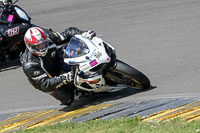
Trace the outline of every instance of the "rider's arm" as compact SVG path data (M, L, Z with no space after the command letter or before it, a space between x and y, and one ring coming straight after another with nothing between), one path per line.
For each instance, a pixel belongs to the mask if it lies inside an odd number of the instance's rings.
M77 34L81 34L85 31L82 31L75 27L72 27L65 29L65 31L61 33L52 31L52 32L48 34L50 39L56 44L58 44L56 45L62 44L69 41L71 38L72 37Z
M64 84L65 82L66 84L66 77L61 75L61 76L54 77L50 77L39 65L40 64L34 63L27 63L29 64L25 64L23 68L25 73L29 78L29 80L33 85L35 87L38 89L42 90L44 92L48 92L56 90L56 88L58 88Z

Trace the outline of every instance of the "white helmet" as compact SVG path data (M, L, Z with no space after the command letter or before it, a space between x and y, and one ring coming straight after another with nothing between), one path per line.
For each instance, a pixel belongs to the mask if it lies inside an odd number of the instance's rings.
M8 6L8 5L12 4L12 0L1 0L1 2L2 2L4 6Z
M48 51L49 41L48 41L46 33L41 28L37 27L31 27L33 28L29 28L25 34L24 40L27 47L32 53L38 56L45 56Z

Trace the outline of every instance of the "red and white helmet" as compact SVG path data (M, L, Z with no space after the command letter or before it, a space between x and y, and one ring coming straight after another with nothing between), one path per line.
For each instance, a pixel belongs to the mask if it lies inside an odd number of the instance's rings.
M47 38L47 36L45 32L41 28L37 27L31 27L33 28L29 28L25 34L24 40L27 47L33 54L40 56L45 56L48 50L49 42Z

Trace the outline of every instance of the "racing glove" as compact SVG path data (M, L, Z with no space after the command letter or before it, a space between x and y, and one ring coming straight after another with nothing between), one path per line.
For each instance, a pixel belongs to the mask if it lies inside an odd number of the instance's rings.
M91 41L92 39L92 38L96 36L96 32L92 31L88 30L90 31L87 31L81 34L84 36L90 39Z
M70 72L62 74L62 76L66 77L65 78L64 83L65 84L72 82L74 80L74 76L72 71L70 71Z

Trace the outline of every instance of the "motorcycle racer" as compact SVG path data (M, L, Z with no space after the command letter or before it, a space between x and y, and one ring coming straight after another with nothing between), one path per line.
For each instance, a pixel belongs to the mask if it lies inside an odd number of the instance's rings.
M12 0L0 0L0 63L9 60L14 60L19 58L19 55L26 47L23 40L23 37L26 31L32 26L31 21L31 19L23 9L17 5L14 4L19 1L17 0L15 0L13 3Z
M12 0L0 0L0 2L3 4L1 5L8 6L11 4L12 4Z
M60 51L58 45L61 45L69 41L71 37L72 37L77 34L83 34L88 37L92 37L96 34L95 33L90 31L86 32L78 29L79 28L73 27L67 28L64 32L60 33L52 31L48 32L38 27L33 27L28 29L25 35L24 40L27 48L24 53L21 59L23 70L29 81L35 88L47 93L48 93L54 97L58 100L60 100L62 104L66 105L70 105L73 102L74 98L74 94L73 87L75 87L71 84L69 83L73 81L73 74L69 66L66 66L67 73L61 74L61 70L63 70L61 67L63 62L63 58L59 55Z

